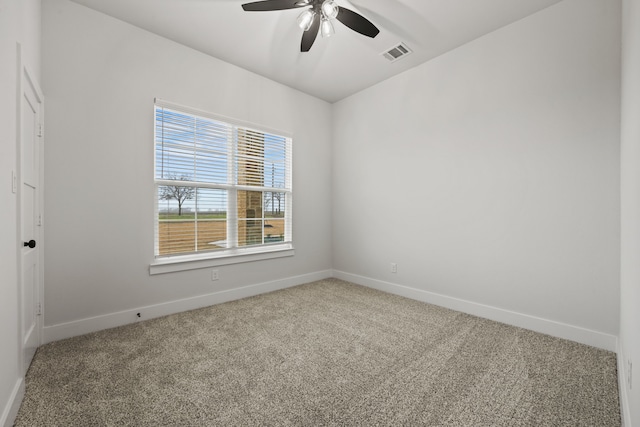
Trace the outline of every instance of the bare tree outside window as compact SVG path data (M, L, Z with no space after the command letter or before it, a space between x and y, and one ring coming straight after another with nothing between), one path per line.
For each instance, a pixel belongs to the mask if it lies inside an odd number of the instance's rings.
M195 187L190 187L174 185L165 185L160 188L160 193L159 198L162 200L170 200L175 199L178 204L178 215L182 216L182 205L187 200L193 199L195 195ZM179 177L173 175L166 178L170 180L190 181L191 176L183 175Z
M282 211L281 208L281 204L283 200L284 193L278 192L274 192L272 197L275 199L273 206L272 211L274 210L276 211L274 213L278 216L280 216ZM277 203L277 209L276 206L276 201Z

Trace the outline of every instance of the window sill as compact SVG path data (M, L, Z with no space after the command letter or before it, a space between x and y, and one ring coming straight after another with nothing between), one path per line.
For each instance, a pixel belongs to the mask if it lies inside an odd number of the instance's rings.
M149 274L153 275L197 269L264 260L293 256L295 252L291 243L274 246L261 247L249 250L235 251L230 251L223 253L191 255L170 257L157 259L149 265Z

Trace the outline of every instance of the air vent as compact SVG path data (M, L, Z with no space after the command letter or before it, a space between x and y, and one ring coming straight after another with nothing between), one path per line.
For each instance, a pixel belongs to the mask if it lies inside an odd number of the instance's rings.
M403 57L413 52L404 43L400 43L387 51L381 54L390 61L394 62Z

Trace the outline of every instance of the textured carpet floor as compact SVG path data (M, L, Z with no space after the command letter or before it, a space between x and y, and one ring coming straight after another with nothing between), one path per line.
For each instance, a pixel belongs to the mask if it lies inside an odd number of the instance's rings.
M39 348L27 376L25 396L15 426L175 426L330 425L353 426L390 425L461 426L620 426L615 354L332 279L52 343Z

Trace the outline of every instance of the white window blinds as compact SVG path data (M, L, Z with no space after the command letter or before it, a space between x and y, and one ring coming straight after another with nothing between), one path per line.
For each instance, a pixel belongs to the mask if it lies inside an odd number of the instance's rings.
M235 253L258 246L283 244L292 242L291 229L292 196L291 175L291 138L251 126L240 124L205 113L156 100L155 109L155 174L156 222L155 227L156 257L161 257L209 252L214 256L218 254Z

